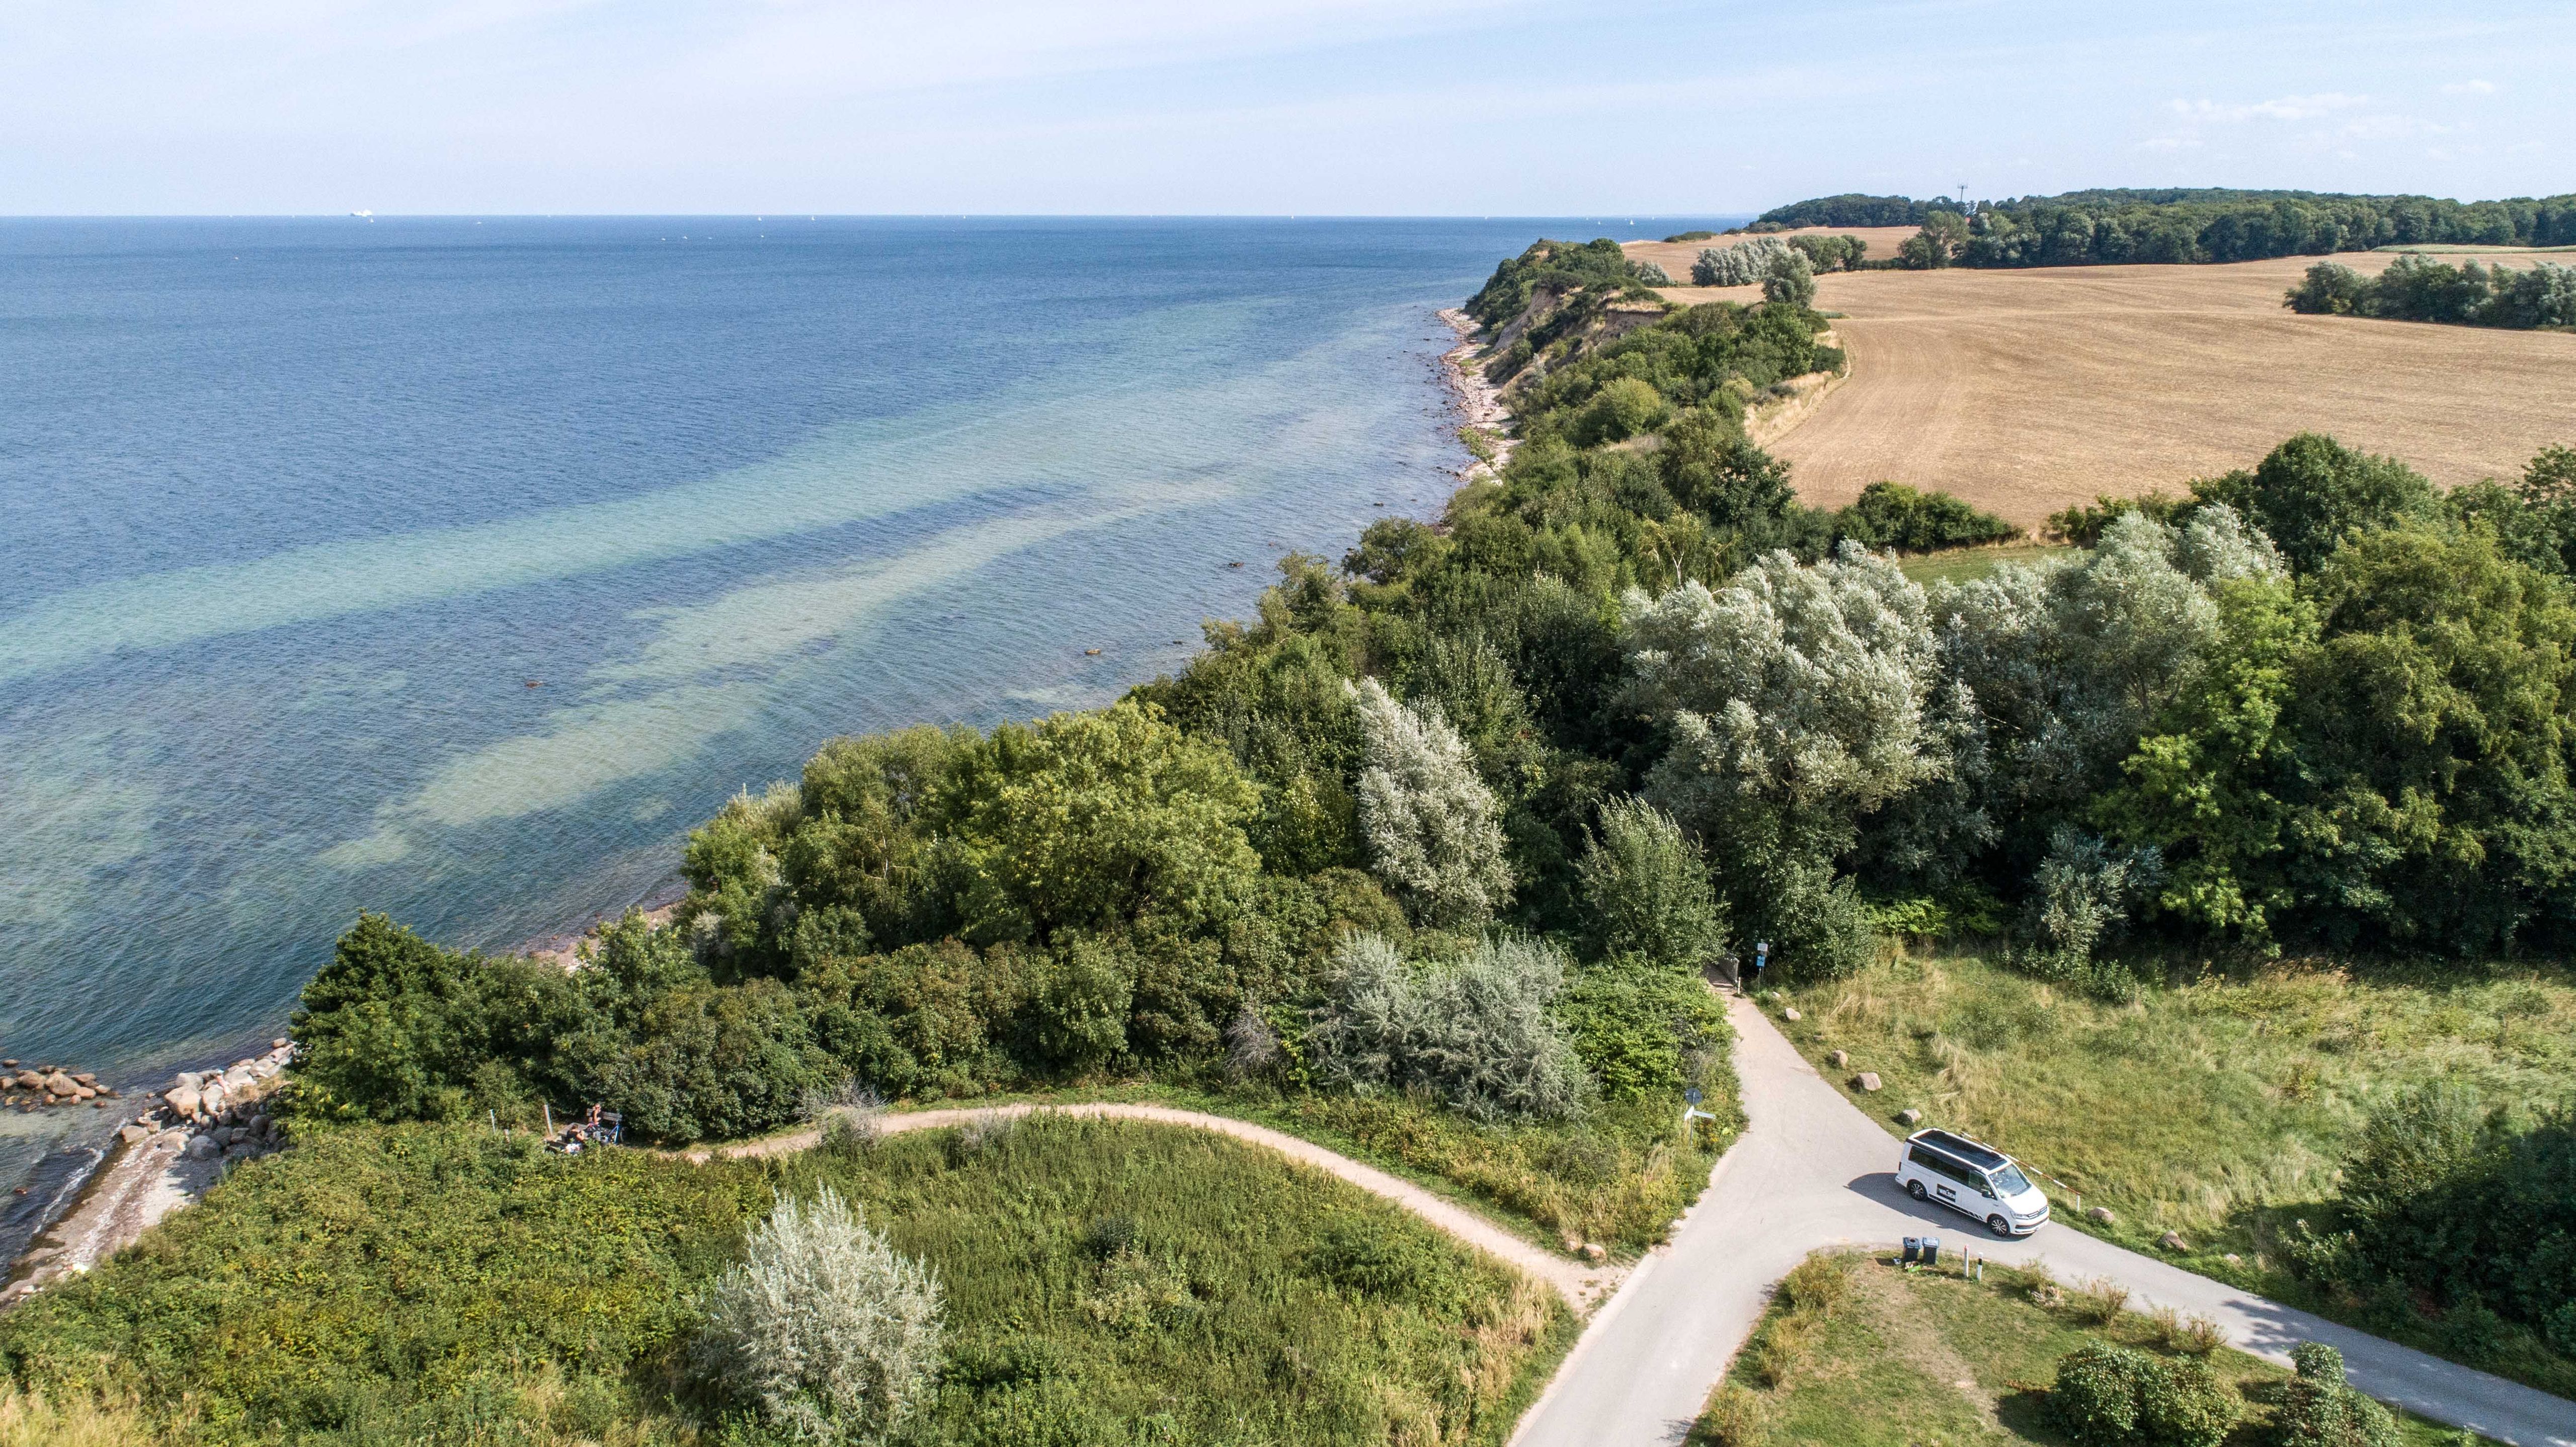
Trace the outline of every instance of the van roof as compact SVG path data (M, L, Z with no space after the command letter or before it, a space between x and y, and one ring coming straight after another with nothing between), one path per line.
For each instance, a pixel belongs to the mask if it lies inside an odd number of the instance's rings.
M1920 1132L1910 1139L1934 1146L1958 1157L1983 1170L1994 1170L2008 1163L2003 1154L1972 1139L1936 1128Z

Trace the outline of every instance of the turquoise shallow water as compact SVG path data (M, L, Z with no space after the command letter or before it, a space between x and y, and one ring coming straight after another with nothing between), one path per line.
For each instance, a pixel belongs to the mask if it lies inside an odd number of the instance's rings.
M136 1083L277 1032L298 988L360 908L383 909L447 942L501 948L668 889L680 835L735 790L789 775L824 737L932 719L998 720L1093 704L1186 658L1202 618L1242 614L1285 548L1335 555L1384 510L1434 510L1462 459L1434 365L1449 336L1434 317L1534 235L1665 234L1686 221L864 221L794 218L0 222L0 951L0 1055L67 1061ZM22 1173L58 1125L0 1114L0 1174Z

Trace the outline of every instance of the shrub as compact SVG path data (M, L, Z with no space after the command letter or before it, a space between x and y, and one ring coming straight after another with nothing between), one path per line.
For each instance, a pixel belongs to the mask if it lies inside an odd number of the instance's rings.
M1783 1279L1778 1292L1791 1311L1821 1317L1830 1317L1850 1295L1850 1261L1846 1258L1819 1255L1809 1257Z
M2062 824L2051 835L2049 851L2036 870L2036 889L2027 908L2027 929L2041 949L2031 966L2044 977L2104 985L2116 995L2125 972L2104 975L2092 957L2096 947L2118 933L2136 902L2149 896L2162 879L2161 856L2153 847L2115 854L2099 839Z
M2392 1415L2377 1402L2348 1386L2341 1355L2330 1346L2313 1342L2300 1344L2292 1353L2296 1376L2284 1386L2273 1407L2272 1441L2278 1447L2397 1447L2402 1439Z
M1699 849L1669 816L1633 796L1603 806L1598 837L1588 839L1578 870L1600 954L1631 954L1657 965L1698 973L1725 949L1724 913L1711 887L1707 866Z
M2130 512L2142 512L2152 521L2169 524L2179 521L2190 509L2189 501L2152 493L2136 497L2097 496L2092 505L2077 504L2049 515L2042 527L2047 536L2088 549L2097 545L2110 524Z
M1438 1305L1451 1300L1461 1283L1454 1255L1434 1239L1419 1233L1389 1233L1380 1223L1342 1219L1327 1225L1310 1257L1310 1267L1323 1279L1363 1296Z
M1558 997L1552 1012L1568 1032L1577 1056L1605 1099L1637 1099L1699 1083L1699 1064L1729 1036L1723 1008L1697 974L1646 966L1626 956L1584 969Z
M1694 285L1716 287L1750 285L1761 281L1767 276L1774 261L1791 250L1786 242L1774 236L1755 236L1723 248L1702 249L1691 271Z
M1854 503L1833 515L1836 534L1871 547L1921 552L2002 542L2021 536L2021 528L1977 509L1945 492L1922 492L1898 483L1883 481L1869 484Z
M1425 710L1396 702L1375 679L1363 679L1355 690L1367 751L1359 782L1359 817L1376 872L1400 892L1418 919L1442 925L1475 924L1487 919L1508 899L1511 882L1496 798L1478 776L1465 744L1434 704Z
M2080 1447L2130 1447L2136 1439L2144 1381L2154 1361L2142 1352L2096 1342L2077 1348L2060 1359L2047 1402L2048 1416Z
M2241 1417L2241 1404L2233 1389L2219 1380L2206 1360L2190 1357L2153 1363L2140 1392L2139 1431L2145 1447L2220 1447Z
M870 1443L883 1441L923 1401L939 1362L941 1289L921 1265L899 1256L826 1185L810 1202L782 1201L750 1235L743 1262L727 1271L707 1296L707 1321L692 1351L698 1370L720 1393L801 1442Z
M1728 1382L1721 1385L1712 1396L1698 1425L1698 1436L1692 1440L1706 1443L1710 1447L1761 1447L1769 1440L1770 1412L1767 1404L1760 1395L1740 1383Z
M1673 408L1660 390L1651 383L1634 377L1620 377L1603 385L1577 415L1573 428L1574 439L1584 447L1613 442L1656 431L1672 417Z
M2238 1420L2241 1410L2233 1391L2217 1379L2206 1362L2196 1359L2165 1361L2136 1350L2094 1342L2061 1357L2047 1405L2048 1415L2078 1447L2219 1447Z
M1307 1037L1320 1079L1361 1092L1421 1089L1477 1119L1563 1117L1581 1105L1590 1085L1568 1039L1547 1008L1564 982L1564 961L1551 945L1518 939L1487 940L1454 965L1409 966L1395 947L1376 935L1354 935L1336 954L1337 975L1325 1008Z
M2130 1293L2125 1286L2107 1278L2099 1278L2089 1282L2076 1294L2076 1307L2078 1318L2095 1325L2106 1325L2117 1319L2126 1308Z

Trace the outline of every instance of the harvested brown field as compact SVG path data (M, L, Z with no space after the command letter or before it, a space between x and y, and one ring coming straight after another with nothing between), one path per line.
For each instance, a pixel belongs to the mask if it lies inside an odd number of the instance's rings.
M2515 474L2541 446L2576 442L2576 335L2293 315L2280 302L2313 257L2221 265L1836 273L1819 277L1818 308L1844 313L1834 328L1852 358L1851 379L1770 448L1792 464L1801 495L1816 505L1841 505L1880 478L1944 490L2025 525L2101 493L2180 492L2189 479L2249 464L2299 430L2327 431L2348 444L2399 457L2444 485ZM1675 287L1663 293L1674 300L1748 299L1754 291ZM2395 258L2371 252L2336 258L2374 275Z

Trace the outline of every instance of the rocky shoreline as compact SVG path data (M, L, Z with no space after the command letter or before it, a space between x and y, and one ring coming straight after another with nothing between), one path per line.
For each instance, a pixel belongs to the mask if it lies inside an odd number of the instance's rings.
M1 1310L68 1276L84 1272L132 1242L171 1211L197 1199L235 1163L280 1149L286 1143L276 1121L262 1107L294 1054L291 1042L279 1038L262 1054L238 1061L223 1071L179 1072L166 1089L144 1098L159 1101L121 1126L108 1154L71 1209L47 1228L20 1258L0 1298ZM90 1085L92 1096L102 1107L117 1095Z
M1511 418L1500 398L1500 389L1487 379L1480 363L1490 350L1481 343L1482 328L1461 309L1451 308L1437 314L1459 337L1458 345L1443 355L1443 376L1466 427L1484 431L1493 449L1492 459L1477 459L1458 473L1463 486L1497 476L1517 443L1506 433Z

